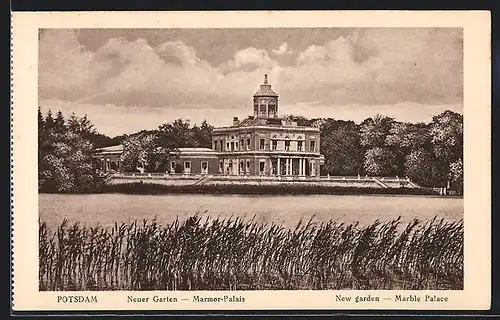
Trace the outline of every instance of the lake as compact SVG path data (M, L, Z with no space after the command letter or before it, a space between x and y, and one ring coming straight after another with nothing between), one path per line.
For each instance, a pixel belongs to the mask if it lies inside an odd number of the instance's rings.
M302 219L307 221L313 216L315 221L328 221L332 219L346 223L358 222L368 224L377 220L388 221L401 216L404 223L413 219L428 220L435 216L449 220L463 219L463 198L446 198L423 196L391 196L371 195L367 196L323 195L286 196L216 195L195 195L191 194L165 195L96 194L80 195L40 194L39 198L39 206L40 220L47 223L49 229L56 227L66 217L71 223L78 222L87 225L113 226L115 222L122 223L145 219L151 220L156 218L159 223L169 223L177 217L183 219L196 213L206 216L219 216L223 217L240 216L250 219L254 216L256 220L263 222L276 222L292 228Z

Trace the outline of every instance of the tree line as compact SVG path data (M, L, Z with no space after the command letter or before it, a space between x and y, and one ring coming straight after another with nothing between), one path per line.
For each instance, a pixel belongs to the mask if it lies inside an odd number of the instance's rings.
M393 118L380 115L366 119L359 124L349 121L330 119L317 119L309 120L309 125L318 125L321 129L321 142L320 149L325 158L325 164L321 169L323 175L359 175L408 177L413 181L423 186L430 187L447 187L459 192L463 191L463 115L447 110L431 118L431 123L420 123L398 122Z
M318 126L321 131L320 151L325 156L325 163L321 168L321 175L350 176L363 175L376 176L393 176L406 177L423 186L432 187L448 187L459 192L463 191L463 115L447 110L433 117L430 123L420 123L398 122L393 118L380 115L368 118L359 124L354 122L327 118L309 119L301 116L289 115L299 125ZM50 109L44 117L39 108L38 115L39 149L39 190L50 192L84 192L93 190L96 182L96 165L92 158L92 152L97 148L120 144L125 147L121 159L123 169L127 171L135 171L139 163L149 172L166 172L174 150L183 147L211 147L211 134L214 127L204 120L198 127L180 119L160 125L156 130L143 130L135 133L111 137L98 133L87 116L79 117L73 114L69 119L65 119L59 110L54 117Z

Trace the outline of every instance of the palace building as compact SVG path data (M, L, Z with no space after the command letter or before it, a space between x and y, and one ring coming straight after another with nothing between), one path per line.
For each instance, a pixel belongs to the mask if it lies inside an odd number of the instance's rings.
M324 157L320 153L320 131L318 127L306 126L301 126L287 117L280 117L279 112L279 95L273 91L265 74L264 82L253 96L253 115L241 120L234 116L232 126L215 128L212 133L212 149L206 148L179 148L176 161L171 161L169 173L223 175L278 176L320 176L320 167L324 161ZM110 168L109 163L120 165L117 156L123 149L115 146L97 150L95 157L103 162L106 168Z
M279 116L279 95L272 90L266 75L263 83L258 91L253 96L253 115L241 121L235 116L232 126L215 128L212 134L212 148L218 152L219 158L219 166L218 173L229 175L255 175L300 176L319 176L319 167L324 161L319 149L320 143L320 131L318 127L300 126L288 118Z

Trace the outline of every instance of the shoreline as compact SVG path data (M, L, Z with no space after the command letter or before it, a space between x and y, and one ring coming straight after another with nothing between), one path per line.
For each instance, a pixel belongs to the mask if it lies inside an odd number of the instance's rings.
M312 195L353 195L386 196L422 196L440 198L456 198L463 199L463 195L440 195L432 190L416 188L392 188L352 187L330 186L311 186L287 184L273 185L177 185L177 186L148 183L133 182L129 183L108 185L104 184L92 192L78 193L40 192L38 194L125 194L148 195L188 194L205 195L232 195L285 196Z

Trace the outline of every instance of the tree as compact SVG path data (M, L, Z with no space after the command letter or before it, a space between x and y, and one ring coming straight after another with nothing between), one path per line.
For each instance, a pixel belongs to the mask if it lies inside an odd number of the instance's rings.
M366 173L376 176L392 176L396 174L397 170L396 156L390 149L386 148L379 147L375 147L366 151L365 155L364 166Z
M46 129L49 130L53 128L55 124L55 122L52 113L51 109L49 109L44 122L45 126Z
M122 142L121 141L117 143L115 140L106 135L95 132L93 133L89 133L88 132L87 137L92 144L93 144L94 148L101 148L120 144Z
M463 164L462 159L459 159L454 162L450 164L450 185L451 189L457 191L459 194L463 194Z
M45 124L45 119L44 121L43 115L41 111L41 109L42 108L38 107L38 129L39 131L43 129Z
M120 160L125 171L136 171L138 167L144 167L145 169L149 169L150 163L150 158L155 148L154 140L154 136L150 134L143 134L141 135L137 135L131 136L123 141L123 152L121 156Z
M61 121L62 116L58 116L55 122L53 119L50 110L45 119L45 123L49 122L49 127L45 126L39 131L39 189L43 192L88 192L94 189L96 185L96 179L93 167L92 153L93 149L91 142L80 133L61 129L66 126ZM59 111L57 115L62 115Z
M213 126L211 126L205 119L201 124L201 126L199 127L195 125L192 129L192 134L193 138L195 141L196 147L211 148L212 142L212 136Z
M451 183L451 179L450 172L451 164L463 158L463 115L447 110L442 113L434 117L430 125L430 133L432 148L437 160L441 163L444 170L444 175L447 177L444 183L447 185Z
M60 110L56 113L56 117L54 121L54 128L55 132L60 133L62 133L66 131L67 129L65 124L65 120L63 115L61 111Z
M196 142L194 138L188 122L184 122L182 119L178 119L171 123L166 123L159 126L157 137L158 145L164 148L171 149L175 149L181 147L196 147Z
M289 119L297 123L298 126L309 126L311 125L311 121L307 118L303 116L297 115L290 115L286 117L290 118Z
M386 145L385 140L391 129L394 122L394 118L387 117L377 114L374 118L370 118L366 119L361 123L360 128L360 143L366 150L377 147L385 147Z
M421 123L417 124L396 122L393 122L387 136L386 137L385 142L387 146L397 149L406 154L410 153L412 150L416 150L422 148L427 148L430 144L430 140L429 131L426 125Z
M71 132L86 135L93 133L97 132L96 131L93 125L90 120L89 121L86 114L84 117L78 117L73 113L67 123L68 128Z
M439 163L437 162L433 152L423 148L419 148L421 149L414 150L406 156L405 169L405 174L414 182L420 185L425 186L434 186L436 182L442 180L442 169Z
M386 135L385 144L395 153L398 169L398 174L403 175L406 169L405 164L407 157L412 151L422 149L430 149L430 140L427 125L421 123L419 124L393 122L387 136Z
M359 174L362 167L363 155L360 143L360 138L358 126L353 121L339 121L332 119L326 119L321 128L321 152L325 157L325 163L321 168L322 174L339 175L355 175Z

